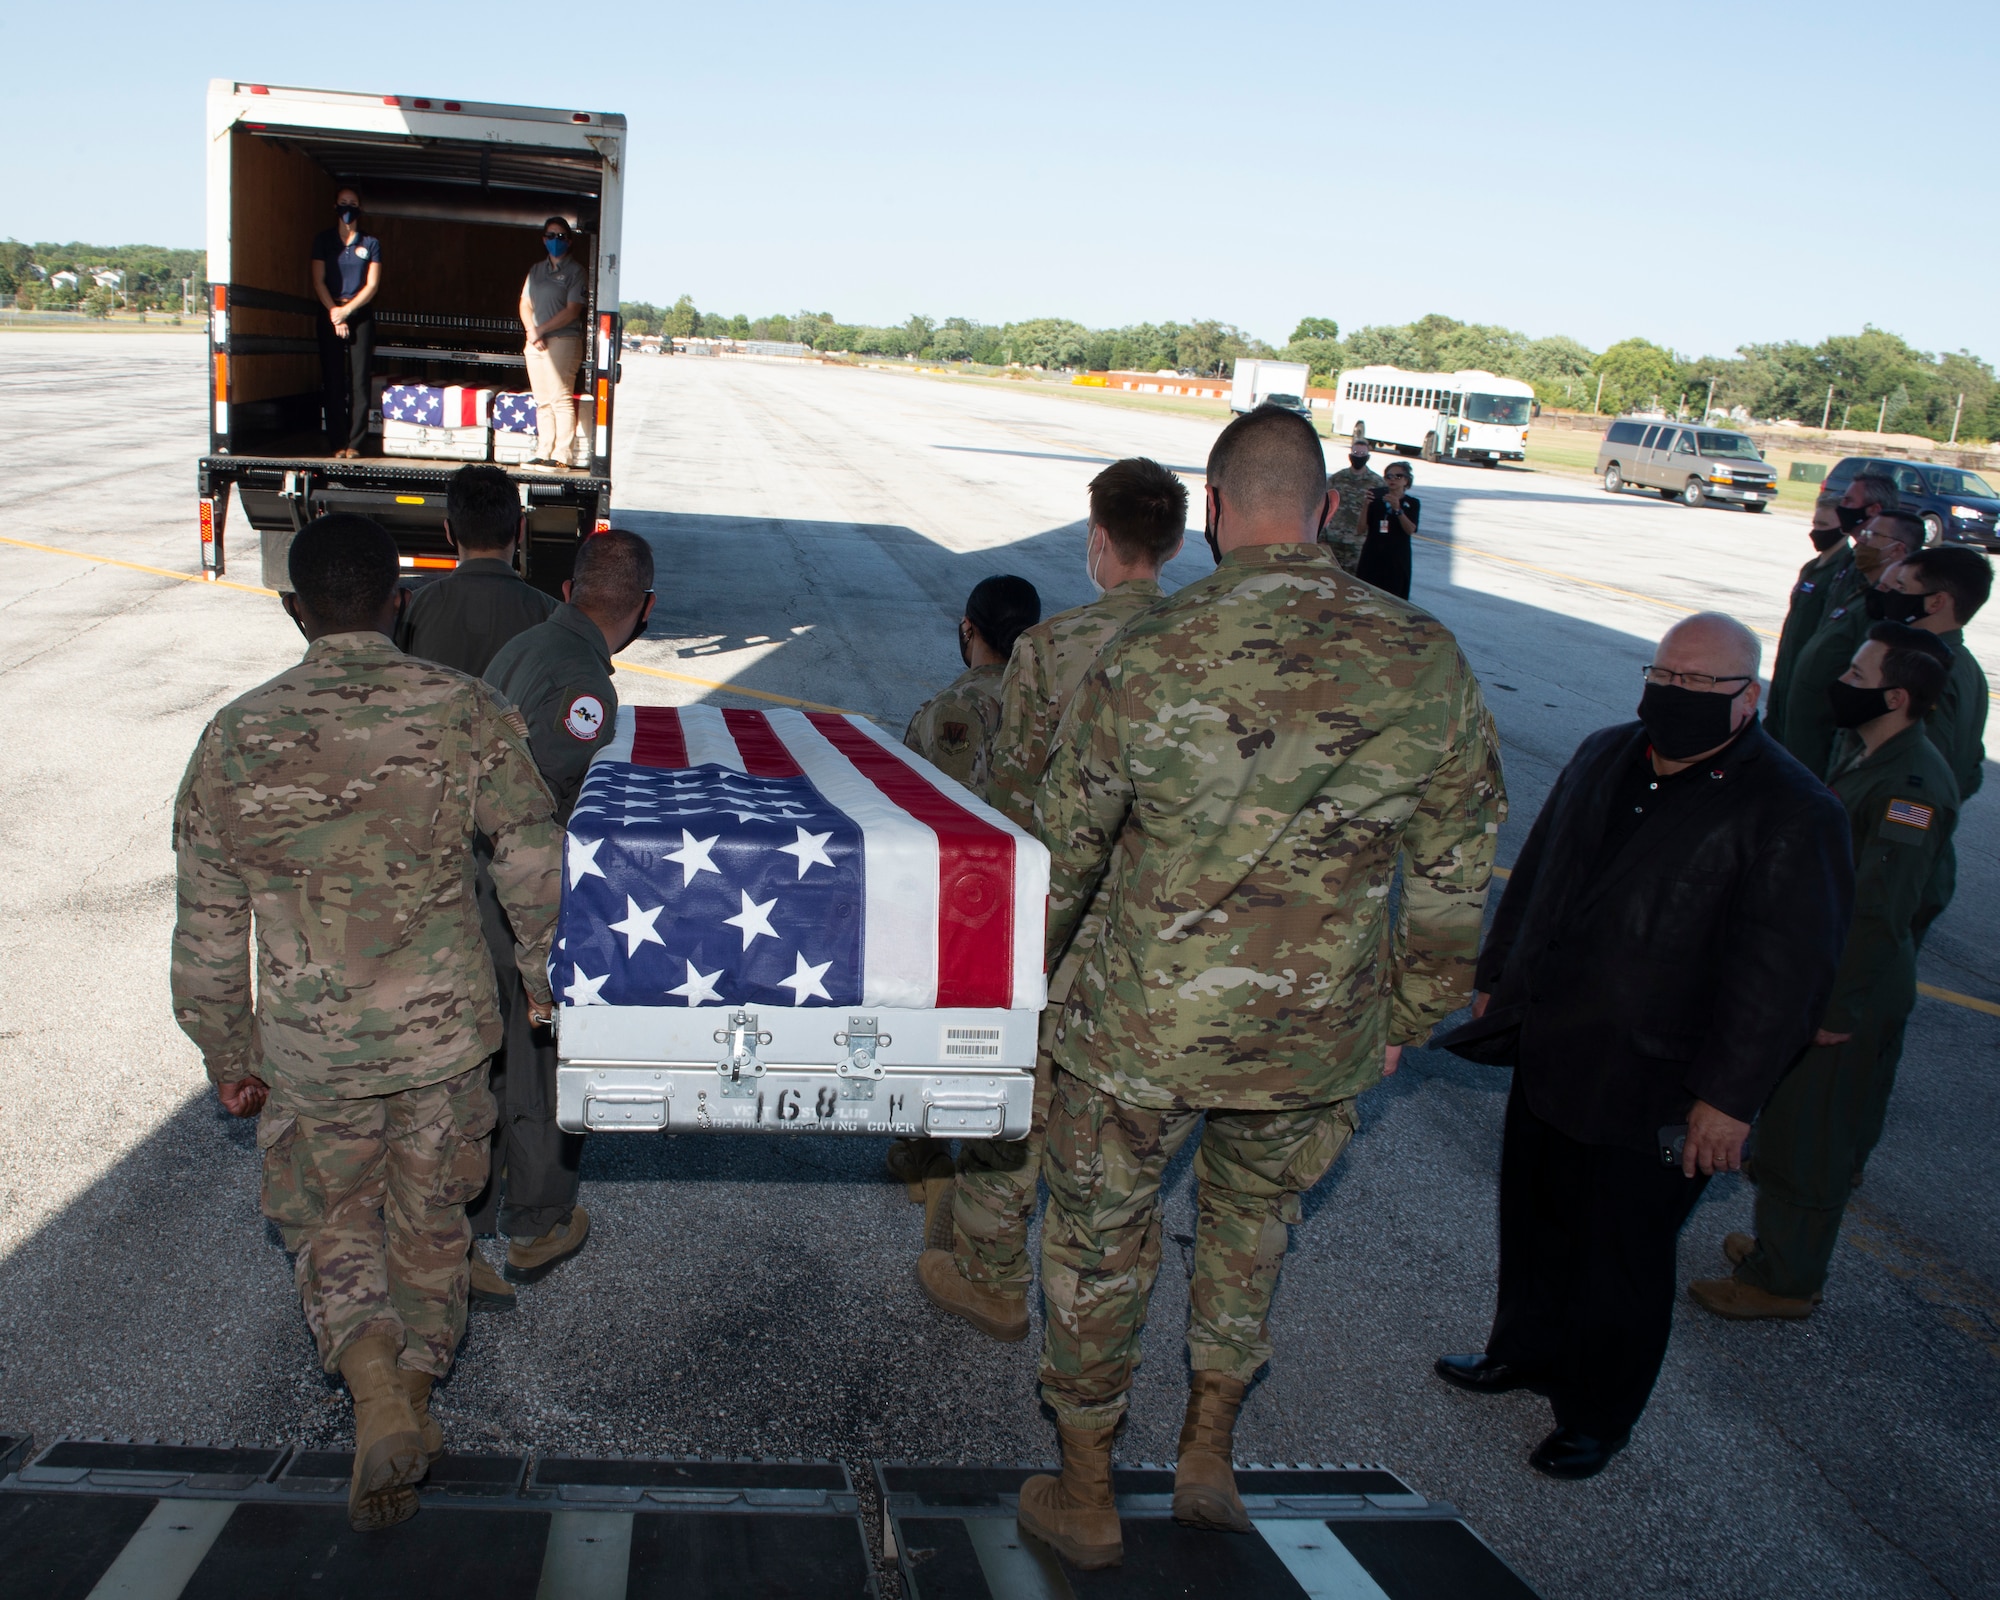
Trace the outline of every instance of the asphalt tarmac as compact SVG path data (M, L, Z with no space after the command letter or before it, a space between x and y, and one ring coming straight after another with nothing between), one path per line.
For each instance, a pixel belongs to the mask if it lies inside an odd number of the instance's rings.
M195 570L193 460L204 449L202 345L194 338L3 334L0 355L0 535L98 558L0 547L0 1424L57 1434L338 1443L346 1407L315 1366L284 1255L258 1215L252 1129L221 1114L168 1007L169 803L198 730L216 708L296 657L300 641L271 598L105 564ZM1437 1382L1432 1357L1482 1345L1493 1299L1493 1191L1507 1076L1426 1051L1364 1100L1363 1134L1306 1205L1275 1309L1276 1358L1244 1410L1243 1460L1379 1460L1450 1501L1546 1596L1968 1595L2000 1593L2000 1202L1991 1179L2000 1016L1920 1000L1886 1137L1853 1208L1822 1309L1806 1324L1722 1324L1684 1301L1660 1386L1628 1452L1589 1484L1555 1485L1523 1465L1550 1420L1531 1394L1475 1400ZM765 363L629 356L620 400L617 517L656 545L661 601L649 636L626 653L620 693L635 702L758 704L743 688L865 711L893 729L955 671L958 606L980 576L1011 570L1038 584L1048 612L1083 601L1083 487L1105 460L1147 452L1199 479L1218 423L999 386ZM436 1409L458 1448L998 1461L1050 1459L1054 1435L1033 1394L1036 1342L1001 1347L930 1311L909 1281L920 1216L879 1173L881 1142L602 1135L588 1147L583 1195L595 1223L587 1251L502 1316L479 1315ZM1423 516L1413 595L1457 631L1486 686L1505 744L1512 807L1500 857L1510 861L1558 769L1586 731L1631 716L1651 643L1678 613L1714 605L1775 636L1792 574L1809 549L1798 518L1686 508L1542 473L1416 465ZM2000 879L1993 801L1979 797L1960 825L1961 890L1924 952L1925 982L2000 1001L1993 934ZM1169 1248L1122 1460L1171 1460L1180 1409L1185 1281ZM1682 1278L1721 1273L1720 1235L1749 1221L1749 1190L1728 1178L1714 1183L1683 1236ZM1170 1189L1169 1233L1192 1231L1185 1162ZM2000 618L1974 625L1973 648L2000 664ZM234 579L258 583L254 546L239 541ZM1198 535L1169 581L1206 569Z

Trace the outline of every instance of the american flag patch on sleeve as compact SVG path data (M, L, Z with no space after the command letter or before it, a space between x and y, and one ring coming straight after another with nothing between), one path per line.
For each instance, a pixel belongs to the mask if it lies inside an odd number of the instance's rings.
M1925 831L1931 827L1934 814L1933 807L1904 799L1892 799L1889 804L1885 820L1891 823Z

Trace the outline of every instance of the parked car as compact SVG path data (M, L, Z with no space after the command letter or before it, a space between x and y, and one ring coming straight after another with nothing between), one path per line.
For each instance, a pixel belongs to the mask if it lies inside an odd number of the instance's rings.
M1777 497L1776 474L1747 436L1737 432L1626 417L1611 424L1600 446L1596 468L1607 492L1620 493L1628 486L1654 489L1665 498L1677 499L1694 508L1710 503L1736 504L1759 513Z
M1923 520L1928 541L1970 543L1988 550L2000 550L2000 496L1979 474L1961 468L1895 459L1850 456L1841 460L1827 475L1824 490L1841 495L1858 473L1872 471L1888 476L1896 484L1901 509Z

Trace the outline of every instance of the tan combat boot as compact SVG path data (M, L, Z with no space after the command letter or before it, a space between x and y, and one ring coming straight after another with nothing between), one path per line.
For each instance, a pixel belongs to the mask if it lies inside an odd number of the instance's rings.
M1088 1430L1059 1422L1063 1466L1060 1477L1034 1475L1022 1485L1016 1520L1020 1531L1052 1547L1061 1557L1082 1570L1098 1569L1122 1564L1122 1535L1111 1482L1111 1450L1115 1427Z
M354 1401L356 1438L349 1504L350 1525L360 1532L386 1528L413 1516L418 1508L414 1490L407 1487L422 1478L428 1468L424 1441L398 1366L399 1342L387 1335L372 1335L352 1342L338 1364Z
M907 1197L912 1204L925 1204L927 1197L925 1180L950 1174L952 1167L948 1142L924 1136L905 1136L894 1139L885 1157L884 1166L890 1177L905 1186Z
M432 1375L409 1369L399 1369L428 1462L435 1463L443 1454L445 1449L441 1428L430 1412L430 1399L433 1380Z
M584 1206L573 1206L569 1222L552 1228L540 1237L529 1240L516 1239L510 1244L503 1276L514 1284L532 1284L541 1280L582 1249L589 1236L590 1220Z
M1192 1526L1245 1534L1253 1527L1233 1481L1233 1431L1247 1384L1217 1371L1192 1371L1187 1409L1179 1441L1172 1510L1175 1521Z
M471 1249L468 1294L470 1304L492 1310L510 1312L516 1309L518 1302L517 1291L489 1263L475 1244Z
M1821 1298L1818 1294L1804 1299L1780 1296L1733 1277L1692 1281L1689 1286L1690 1297L1711 1313L1730 1320L1758 1320L1769 1319L1802 1320L1811 1317Z
M955 1258L947 1249L928 1248L919 1255L914 1273L924 1295L939 1309L962 1318L983 1333L1001 1342L1017 1342L1025 1338L1030 1328L1025 1295L1008 1295L985 1284L970 1281L960 1273Z

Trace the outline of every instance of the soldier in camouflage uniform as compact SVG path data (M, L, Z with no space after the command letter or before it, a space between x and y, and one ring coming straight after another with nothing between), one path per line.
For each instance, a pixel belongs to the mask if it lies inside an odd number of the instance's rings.
M1043 1165L1050 1189L1041 1269L1048 1324L1040 1381L1062 1432L1064 1472L1023 1485L1019 1524L1079 1564L1106 1566L1123 1555L1109 1475L1112 1432L1124 1412L1161 1247L1160 1178L1178 1148L1203 1124L1188 1346L1193 1379L1176 1472L1175 1517L1200 1526L1249 1529L1230 1467L1234 1422L1246 1385L1269 1356L1268 1307L1301 1197L1326 1172L1356 1129L1355 1099L1472 992L1473 963L1504 798L1497 740L1476 681L1451 635L1424 611L1347 579L1314 537L1332 507L1318 436L1296 415L1260 409L1226 428L1208 462L1209 536L1219 567L1128 625L1097 659L1071 706L1037 799L1038 830L1052 851L1049 949L1059 954L1102 885L1105 927L1072 986L1054 1033L1055 1082ZM1400 908L1391 920L1391 884L1401 870Z
M1137 457L1109 466L1091 482L1084 565L1100 598L1028 628L1016 644L1002 682L1000 727L992 743L986 800L1020 826L1035 830L1034 805L1064 711L1098 652L1122 626L1161 600L1158 573L1180 550L1186 525L1187 491L1176 475L1154 461ZM917 1282L931 1301L996 1338L1013 1342L1028 1330L1027 1294L1031 1279L1026 1236L1037 1197L1042 1139L1052 1075L1051 1029L1101 918L1092 913L1052 977L1037 1062L1034 1113L1028 1138L1018 1141L966 1140L955 1171L927 1218L926 1247L916 1266Z
M1370 450L1364 440L1356 439L1350 443L1348 467L1332 474L1327 483L1328 489L1338 495L1338 507L1330 516L1318 535L1319 542L1331 549L1340 567L1349 574L1355 572L1366 540L1365 514L1372 497L1384 484L1384 477L1368 468Z
M981 581L969 594L958 628L960 652L968 670L916 710L906 729L904 744L975 794L983 793L988 780L988 752L1000 719L1000 687L1005 666L1021 631L1039 620L1040 599L1032 583L1015 576L994 576ZM905 1184L911 1202L933 1206L951 1176L949 1142L923 1137L893 1140L884 1164L891 1177Z
M465 1323L469 1236L464 1206L483 1186L494 1111L484 1064L501 1040L493 972L473 901L473 830L493 840L492 876L520 940L519 967L543 1016L552 1013L545 969L558 898L559 835L518 714L473 678L403 656L390 641L399 607L397 550L387 533L366 518L340 514L313 522L292 543L287 607L310 642L303 661L224 707L204 730L178 793L173 824L179 882L171 977L177 1021L197 1044L225 1107L240 1117L261 1112L262 1206L294 1254L303 1310L325 1368L345 1377L356 1406L356 1447L349 1510L355 1528L385 1527L415 1513L414 1483L443 1446L428 1406L431 1380L447 1372ZM254 919L257 959L254 999L249 951Z

